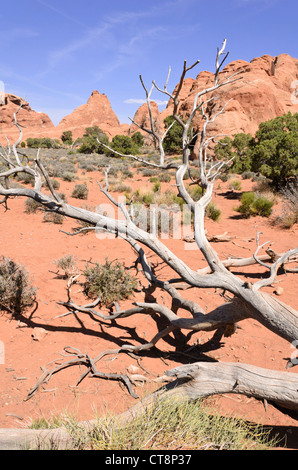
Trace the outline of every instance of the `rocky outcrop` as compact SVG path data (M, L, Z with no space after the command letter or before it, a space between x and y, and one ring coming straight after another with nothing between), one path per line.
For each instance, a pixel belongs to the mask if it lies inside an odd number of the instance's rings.
M15 142L19 136L19 132L14 123L14 114L19 109L17 116L18 123L22 127L23 133L23 141L29 137L43 137L48 135L48 133L54 131L55 127L48 115L44 113L37 112L31 109L28 102L13 94L5 94L3 100L0 104L0 142L5 145L7 142L5 136L8 138L11 143ZM22 102L21 110L19 108Z
M213 99L207 110L214 115L226 104L225 112L217 117L214 123L208 127L210 135L216 136L222 134L233 135L237 133L249 133L254 135L261 122L269 120L289 112L294 113L298 112L298 106L297 99L293 99L293 83L298 80L298 60L285 54L274 57L265 55L248 62L240 60L232 62L225 67L218 77L223 82L226 76L230 76L240 71L239 80L221 88L207 96ZM214 77L212 73L203 71L199 74L194 81L187 97L181 101L179 112L184 117L188 116L193 107L193 100L197 92L212 86ZM202 124L199 113L194 121L194 127L198 130ZM172 112L172 105L169 101L168 112Z
M139 107L136 112L134 116L133 121L139 125L132 123L129 129L129 134L130 136L134 133L139 131L144 137L144 142L149 145L153 143L153 139L151 135L141 129L140 127L151 130L151 121L150 117L147 103L145 103ZM159 134L162 134L163 128L164 128L162 116L155 101L151 101L150 105L151 109L152 118L155 131Z
M96 90L94 90L91 95L86 104L84 104L75 109L71 114L63 118L56 128L56 132L57 136L61 136L62 132L67 131L72 131L73 139L80 137L84 134L86 127L98 126L110 138L117 134L127 133L129 126L127 125L120 125L118 118L112 109L109 99L105 94L101 94Z
M224 114L220 114L214 123L209 128L209 135L227 134L231 135L242 132L254 134L260 123L284 114L288 112L298 112L298 101L294 94L294 87L298 82L298 60L286 54L282 54L275 57L265 55L247 62L242 60L236 60L227 65L219 75L221 81L239 71L241 79L228 85L207 97L215 99L208 104L208 112L216 113L227 103ZM140 130L135 124L120 124L119 120L112 108L107 96L94 90L86 103L80 106L67 116L55 127L50 119L46 114L33 111L26 100L18 114L18 121L24 132L23 140L29 137L50 137L60 139L62 132L71 130L74 138L80 137L84 134L86 127L97 126L101 128L110 139L117 134L129 135ZM182 118L186 118L192 110L194 97L200 91L211 86L214 79L213 73L206 71L201 71L195 78L186 78L181 89L179 112ZM15 140L18 136L18 132L13 122L13 115L21 103L21 98L11 94L6 94L4 103L0 105L0 141L5 143L4 132L10 140ZM165 110L160 112L156 103L152 100L151 105L154 123L156 130L162 133L164 126L164 118L173 113L173 103L170 99ZM147 102L136 111L133 120L145 128L150 128L150 123ZM202 124L201 116L198 112L193 124L195 132L199 130ZM152 142L147 138L147 143ZM141 131L147 137L149 135Z
M254 135L260 123L282 115L288 112L294 113L298 112L298 100L293 98L293 85L298 79L298 60L286 54L282 54L276 57L265 55L248 62L241 60L234 61L227 65L219 75L219 80L224 81L226 76L230 76L239 71L241 79L217 90L216 92L209 94L208 98L214 98L208 106L208 112L215 114L227 103L224 113L219 115L213 124L208 127L209 135L232 135L243 132ZM194 98L197 93L212 86L214 79L213 73L206 71L201 71L195 79L185 78L180 94L180 105L178 111L182 118L187 118L192 110ZM173 103L170 98L166 109L159 116L161 129L164 117L173 114ZM198 131L202 125L201 117L198 112L193 122L194 130ZM142 122L146 122L146 117L142 112L141 116ZM138 116L138 111L135 116L136 121Z

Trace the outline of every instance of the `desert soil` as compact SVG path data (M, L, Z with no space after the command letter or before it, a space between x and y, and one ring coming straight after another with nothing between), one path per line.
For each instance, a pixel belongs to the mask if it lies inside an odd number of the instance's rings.
M52 376L49 382L26 401L26 396L41 375L44 367L53 368L57 359L62 360L65 346L75 348L94 357L104 350L116 348L125 343L135 344L150 340L157 332L156 322L148 315L137 315L111 323L98 321L96 317L81 313L63 316L68 310L56 302L67 300L66 281L57 274L57 268L54 262L66 254L71 254L78 258L78 265L82 270L88 261L104 263L106 256L111 260L121 260L127 267L133 266L135 255L131 248L122 240L109 237L98 239L93 231L84 235L70 236L60 231L72 231L78 224L73 220L67 219L60 225L43 222L43 213L25 214L24 198L17 198L9 201L9 211L0 205L1 218L0 233L1 238L0 253L25 266L37 288L37 310L30 309L17 319L4 312L0 316L0 338L4 351L0 372L0 428L26 427L33 421L42 417L49 418L61 414L74 415L79 420L87 420L107 412L120 413L137 402L119 381L104 380L88 376L77 386L77 381L85 369L78 366L68 368ZM251 256L256 247L256 230L263 232L261 242L272 240L274 251L283 252L297 245L297 225L286 231L271 223L280 208L280 204L274 205L274 213L269 219L258 217L240 220L233 208L239 204L237 200L227 198L228 182L217 181L214 200L222 213L219 221L206 220L207 235L217 235L227 232L232 238L227 242L218 242L214 244L222 259L230 255L242 257ZM207 355L220 361L249 363L254 365L283 371L294 350L289 344L253 320L245 320L234 335L222 339L220 348L209 351ZM298 432L297 421L283 414L269 404L266 408L262 402L240 395L225 395L212 398L212 404L216 410L224 415L232 414L250 421L270 426L287 435L287 446L298 449ZM126 373L130 365L139 367L138 372L151 379L163 375L165 371L191 359L184 355L165 354L176 351L172 337L159 341L156 352L142 353L140 362L125 354L107 356L98 363L98 369L107 372ZM97 184L97 180L102 179L102 172L85 173L79 170L76 182L61 182L60 190L66 194L69 204L95 206L106 201ZM205 266L202 254L189 242L168 239L164 243L195 270ZM277 286L284 288L280 300L296 308L298 295L294 274L281 274L277 283L264 289L273 295ZM193 289L182 293L194 299L208 311L222 303L220 292ZM264 268L255 265L242 269L233 269L243 279L253 282L264 273ZM88 201L82 201L70 197L74 186L81 182L86 182L89 190ZM153 382L138 383L133 387L140 398L158 386ZM132 188L152 186L148 179L136 174L133 178L126 181ZM72 298L81 304L89 302L81 291L80 279L72 288ZM202 345L214 336L210 333L196 333L190 338L189 347L198 342ZM164 280L173 275L165 266L159 265L157 271ZM133 300L144 299L144 292L137 292L134 299L121 302L121 308L130 305ZM249 180L242 180L242 191L251 190L255 184ZM151 294L161 302L168 300L159 291ZM288 373L298 373L295 366ZM159 357L160 350L164 353L164 358ZM171 187L173 182L163 186Z

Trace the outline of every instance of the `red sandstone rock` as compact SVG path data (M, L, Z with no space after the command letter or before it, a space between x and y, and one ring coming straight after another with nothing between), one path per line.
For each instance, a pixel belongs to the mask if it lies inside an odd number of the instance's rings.
M75 109L72 113L62 119L56 128L56 135L60 137L63 131L72 131L73 139L75 139L82 136L85 132L86 127L98 126L110 138L119 133L123 133L127 131L128 126L120 126L120 123L112 108L109 100L105 94L101 94L96 90L92 92L92 93L86 104L84 104Z
M151 122L147 103L145 103L139 107L134 116L133 121L137 123L141 127L151 130ZM160 111L159 111L157 103L154 100L150 103L153 122L155 131L159 134L161 134L164 127L163 122ZM144 136L144 140L148 145L152 144L152 136L138 127L136 124L132 123L129 129L129 136L138 131Z
M285 54L274 57L267 55L254 59L250 63L241 60L232 62L225 67L220 75L220 80L224 81L226 76L230 76L235 73L241 71L240 80L223 87L208 96L214 98L214 107L212 111L216 114L228 102L224 113L218 116L214 123L208 127L210 135L226 134L231 135L242 132L254 135L260 123L282 115L288 112L294 113L298 112L297 99L293 101L293 84L298 78L298 60ZM212 74L202 72L197 77L186 99L181 103L180 112L182 116L187 116L192 108L194 95L200 90L211 86L213 78ZM200 118L198 114L194 122L194 127L198 129L200 125Z
M49 117L44 113L37 112L31 109L28 102L17 96L12 94L5 94L4 103L0 105L0 141L3 145L7 143L5 136L5 134L11 143L15 142L19 136L19 132L14 123L14 114L18 109L22 102L22 106L17 115L18 124L22 125L23 135L23 140L25 140L29 137L42 137L47 136L49 131L53 131L55 127Z

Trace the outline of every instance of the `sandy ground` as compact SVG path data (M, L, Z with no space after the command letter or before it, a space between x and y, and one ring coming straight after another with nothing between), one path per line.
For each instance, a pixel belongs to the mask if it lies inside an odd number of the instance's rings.
M68 368L54 375L49 382L27 401L25 397L41 375L44 367L54 367L53 361L60 359L65 347L73 347L94 357L106 349L116 348L125 343L137 344L151 339L157 331L155 321L148 315L136 315L112 324L98 321L96 317L84 314L61 316L68 311L56 302L67 300L66 281L57 275L55 261L67 253L78 257L78 266L83 269L88 260L103 262L106 258L119 260L129 267L133 265L135 254L123 240L108 237L99 239L92 233L72 237L59 230L71 231L77 224L72 220L65 220L62 226L44 222L42 213L26 214L24 210L24 200L20 198L9 201L9 211L0 206L0 254L9 257L25 266L38 290L37 295L38 307L33 313L30 309L17 319L3 312L0 316L0 340L3 354L0 366L0 428L24 427L38 418L62 414L74 415L80 420L86 420L106 412L117 413L125 410L135 403L125 387L117 381L87 377L77 386L77 381L85 369L77 366ZM208 235L218 235L225 232L234 237L229 241L214 244L222 260L229 255L250 257L256 248L256 230L263 232L262 241L272 240L274 251L281 252L297 246L297 226L285 231L272 224L270 219L261 218L239 219L233 209L239 202L226 197L228 183L217 182L215 202L222 212L219 222L206 221ZM247 363L271 369L284 370L287 362L294 350L287 342L270 332L253 320L246 320L232 337L222 339L221 348L206 352L211 357L222 361ZM212 398L213 406L222 414L233 414L253 422L261 423L283 431L287 436L287 445L292 448L298 448L298 431L297 422L269 405L266 410L262 402L241 395L226 395ZM142 354L140 363L125 354L105 357L98 365L98 369L107 372L126 372L129 365L140 366L139 372L151 379L188 360L185 356L172 355L161 359L157 352L175 352L174 342L172 337L158 343L158 351ZM96 182L102 173L80 173L76 182L61 182L60 191L65 192L70 204L94 206L106 201ZM180 240L170 240L164 243L195 270L205 265L201 252L193 249L193 245ZM278 283L264 289L272 295L277 286L283 287L282 301L297 309L297 294L295 274L286 274L278 276ZM208 311L223 302L218 291L194 289L183 293L198 302ZM87 181L89 192L88 202L72 199L70 195L76 183ZM259 266L250 266L245 269L234 270L244 279L254 282L265 270ZM134 188L148 184L148 189L153 187L149 180L137 175L125 182ZM203 345L214 333L196 333L190 340L189 347L198 341ZM134 390L142 397L157 385L149 383L134 385ZM79 285L72 286L72 296L79 303L87 303ZM161 264L157 270L165 280L171 273ZM251 189L253 183L245 179L242 183L242 191ZM162 302L167 300L159 291L151 294ZM144 299L144 293L136 292L135 299ZM131 305L131 301L121 302L121 307ZM295 366L288 373L297 373ZM277 204L275 211L281 210Z

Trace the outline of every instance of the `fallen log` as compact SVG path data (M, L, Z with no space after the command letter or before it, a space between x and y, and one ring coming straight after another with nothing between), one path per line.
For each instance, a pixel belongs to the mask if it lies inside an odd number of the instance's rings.
M166 372L167 377L172 377L173 381L168 383L125 412L118 416L119 424L129 421L139 414L144 412L160 398L184 398L192 401L212 395L225 394L240 394L262 400L276 407L283 412L298 420L298 374L287 371L277 371L265 369L247 364L214 362L198 362L192 364L179 366ZM44 449L48 448L64 450L73 448L75 444L74 440L68 431L62 428L48 430L14 429L0 429L0 450ZM91 420L78 423L81 428L91 430L96 424L96 420Z

